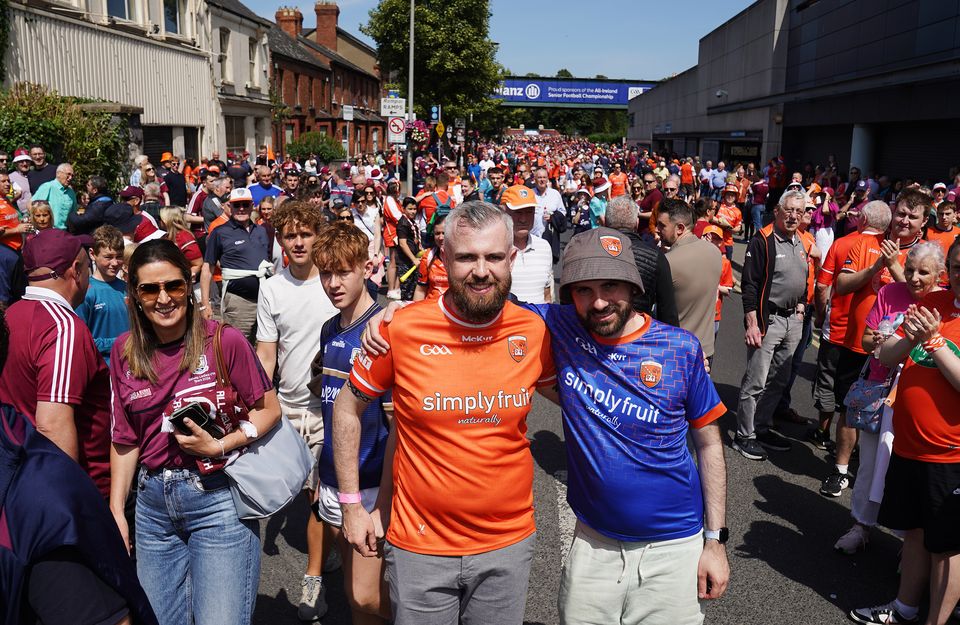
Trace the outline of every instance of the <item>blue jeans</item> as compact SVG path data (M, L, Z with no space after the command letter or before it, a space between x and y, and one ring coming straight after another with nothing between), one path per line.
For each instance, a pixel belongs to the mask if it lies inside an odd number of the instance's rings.
M751 211L753 224L755 233L760 231L763 226L763 216L764 204L751 204Z
M260 565L260 541L257 523L241 521L237 515L225 474L220 473L201 478L195 470L161 470L150 473L141 468L136 511L136 535L138 576L161 625L250 625L258 589Z

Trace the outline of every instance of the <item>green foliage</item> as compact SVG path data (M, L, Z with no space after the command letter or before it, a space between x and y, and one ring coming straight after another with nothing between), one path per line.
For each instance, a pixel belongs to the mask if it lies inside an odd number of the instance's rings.
M284 103L281 92L276 84L271 84L269 90L270 105L273 122L277 124L281 124L290 117L291 111L289 107Z
M624 135L612 133L593 133L586 136L591 143L603 144L621 144Z
M496 45L489 37L489 0L416 0L415 9L414 62L414 85L415 107L422 119L428 106L438 103L444 107L443 119L451 121L456 117L492 115L500 106L490 98L504 74L503 68L495 60ZM376 41L381 69L386 76L395 71L403 94L407 97L409 38L409 0L382 0L370 13L370 21L360 30Z
M346 155L341 144L332 137L316 131L311 131L302 134L295 140L287 144L286 153L290 154L294 159L300 161L305 159L311 154L315 154L319 162L327 164L333 161L345 159Z
M6 79L6 66L4 62L9 43L9 38L11 26L10 21L11 19L9 11L9 0L0 0L0 83Z
M73 165L77 190L82 190L82 185L88 177L95 174L104 176L115 192L123 185L127 170L129 133L127 125L109 113L84 111L76 99L64 97L39 85L19 82L8 91L0 92L0 146L12 155L16 148L38 144L44 147L50 163L69 162Z

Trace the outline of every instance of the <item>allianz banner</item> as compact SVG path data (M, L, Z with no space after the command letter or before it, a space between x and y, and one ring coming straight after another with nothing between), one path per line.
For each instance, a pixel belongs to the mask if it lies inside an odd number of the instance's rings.
M627 106L629 100L654 87L656 83L647 82L629 83L597 81L556 79L506 78L493 96L513 104L567 104Z

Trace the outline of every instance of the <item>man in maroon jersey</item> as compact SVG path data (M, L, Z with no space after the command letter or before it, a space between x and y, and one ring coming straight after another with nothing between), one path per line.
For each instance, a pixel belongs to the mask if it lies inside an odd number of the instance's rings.
M6 311L6 319L11 331L8 359L0 377L0 402L11 404L34 423L38 430L84 468L105 497L109 495L110 405L109 371L96 347L89 329L73 311L83 300L89 283L90 263L85 245L90 243L89 238L74 236L60 230L52 229L43 231L25 243L23 254L24 268L28 281L25 296Z

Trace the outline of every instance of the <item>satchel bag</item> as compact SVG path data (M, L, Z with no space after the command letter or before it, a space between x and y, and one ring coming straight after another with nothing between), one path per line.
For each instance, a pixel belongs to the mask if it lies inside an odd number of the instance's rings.
M882 382L867 380L865 376L871 359L868 359L861 371L859 376L847 393L844 403L847 408L846 415L846 426L872 433L878 433L880 428L882 412L887 403L887 398L893 391L896 374L899 368L892 370L886 379Z
M246 520L266 518L278 512L292 501L301 490L314 466L315 458L302 438L286 417L282 416L280 421L269 431L263 434L244 448L239 455L223 469L230 481L230 489L239 518ZM238 403L242 405L242 401L231 383L228 370L224 361L220 339L222 324L215 338L215 351L218 385L231 390Z

